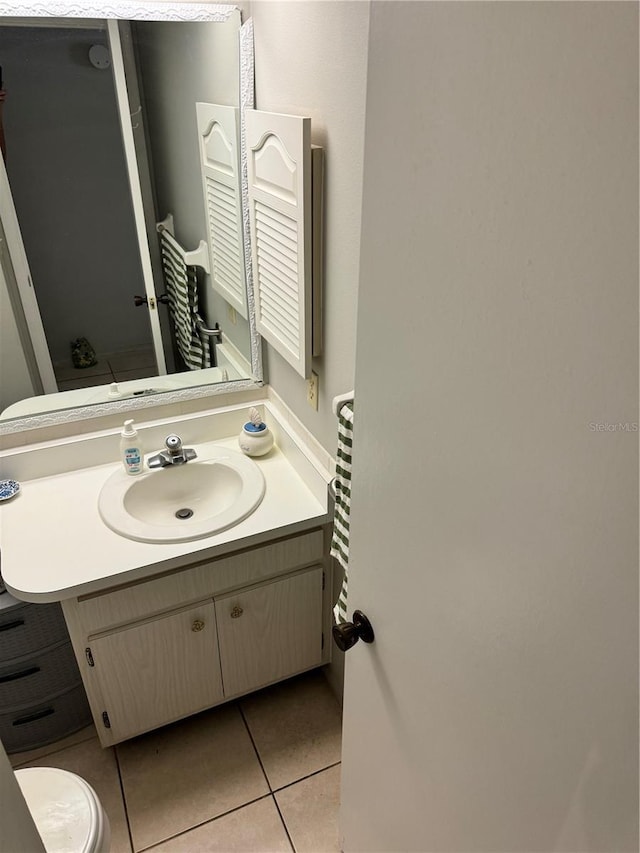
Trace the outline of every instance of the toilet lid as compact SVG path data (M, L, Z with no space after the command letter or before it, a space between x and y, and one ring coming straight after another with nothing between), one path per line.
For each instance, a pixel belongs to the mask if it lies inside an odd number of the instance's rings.
M15 775L45 847L47 853L94 853L101 831L101 815L96 795L88 784L75 774L56 768L38 767L16 770Z

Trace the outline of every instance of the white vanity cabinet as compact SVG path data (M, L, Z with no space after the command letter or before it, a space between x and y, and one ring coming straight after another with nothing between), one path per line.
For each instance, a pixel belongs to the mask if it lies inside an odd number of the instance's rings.
M322 664L330 660L331 586L327 528L320 528L100 592L63 601L63 609L101 743L108 746Z
M227 696L239 695L316 665L322 662L322 630L323 566L317 566L277 581L216 598L215 603L224 689Z
M224 699L217 644L214 602L207 602L105 634L88 638L89 657L104 700L107 717L98 721L102 727L109 723L114 741L122 740L134 733L161 726L166 722L215 705Z

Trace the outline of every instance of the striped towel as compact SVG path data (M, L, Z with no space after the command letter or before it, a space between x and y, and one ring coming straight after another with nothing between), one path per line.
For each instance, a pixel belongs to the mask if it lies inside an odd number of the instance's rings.
M331 548L331 556L335 557L345 571L341 590L338 601L334 608L334 617L337 624L347 620L347 580L349 553L349 533L351 490L352 443L353 431L353 402L343 404L339 412L338 425L338 442L335 487L336 496L334 510L334 524Z
M209 341L200 337L196 322L199 318L198 311L198 289L196 268L185 264L178 245L172 236L166 231L161 231L161 250L166 289L175 336L180 354L186 366L192 370L211 367L211 359Z

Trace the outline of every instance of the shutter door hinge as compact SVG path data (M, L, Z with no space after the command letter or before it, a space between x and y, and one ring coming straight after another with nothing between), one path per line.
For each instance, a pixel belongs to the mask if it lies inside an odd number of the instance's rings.
M103 723L105 727L105 728L110 729L111 725L109 717L107 712L103 710L102 717Z
M325 642L324 633L322 633L321 638L321 649L324 649Z
M85 654L88 664L90 667L94 667L95 665L92 653L92 652L89 646L85 650Z
M325 577L325 573L323 570L322 575L322 588L324 591L325 587L325 581L326 583Z

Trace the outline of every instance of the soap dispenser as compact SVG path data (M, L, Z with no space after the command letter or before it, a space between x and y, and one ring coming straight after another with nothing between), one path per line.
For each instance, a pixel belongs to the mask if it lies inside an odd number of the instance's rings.
M249 420L243 427L238 439L240 448L247 456L261 456L265 454L270 450L274 443L273 435L266 424L262 420L259 411L254 407L249 408Z
M136 475L141 473L143 469L143 453L140 439L137 432L133 426L134 421L131 419L124 422L124 428L121 434L120 448L121 456L125 470L130 475Z

